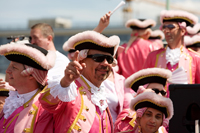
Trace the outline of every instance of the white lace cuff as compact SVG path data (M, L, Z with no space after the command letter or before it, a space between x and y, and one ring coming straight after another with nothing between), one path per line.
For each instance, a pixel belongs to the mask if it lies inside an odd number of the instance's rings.
M51 81L48 81L48 88L52 88L50 90L50 94L55 98L57 98L62 101L65 102L69 102L75 100L76 97L78 96L77 91L77 85L73 82L67 87L63 88L62 86L61 88L60 81L61 80L55 80L55 79Z

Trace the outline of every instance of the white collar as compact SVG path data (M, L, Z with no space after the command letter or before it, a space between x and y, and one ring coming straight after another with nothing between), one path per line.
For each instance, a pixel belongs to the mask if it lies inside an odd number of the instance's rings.
M9 91L9 97L5 99L5 103L3 109L4 114L4 118L7 119L14 111L25 103L29 101L34 95L38 90L38 89L35 90L28 93L22 94L20 94L16 91Z
M181 52L180 48L171 49L168 47L167 46L166 55L166 62L167 60L166 65L169 61L170 63L170 65L173 66L177 63L179 62L180 58Z
M105 86L103 83L103 81L100 87L99 88L94 85L82 75L82 76L84 79L88 84L91 88L91 93L92 93L91 97L91 101L96 105L98 106L101 112L102 114L103 112L108 106L106 97Z

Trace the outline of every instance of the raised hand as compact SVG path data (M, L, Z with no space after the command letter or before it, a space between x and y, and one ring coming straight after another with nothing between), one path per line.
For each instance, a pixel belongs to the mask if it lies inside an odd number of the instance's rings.
M109 25L110 21L110 19L111 11L110 11L107 13L102 17L101 16L98 26L93 30L100 33Z
M62 78L60 83L62 87L68 87L75 79L79 78L82 72L86 66L85 63L81 63L78 61L78 57L79 51L76 51L72 60L68 65L65 70L65 76Z

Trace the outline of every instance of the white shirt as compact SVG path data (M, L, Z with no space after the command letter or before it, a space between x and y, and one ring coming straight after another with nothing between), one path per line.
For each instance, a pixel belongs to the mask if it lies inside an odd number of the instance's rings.
M111 80L110 82L107 78L103 83L105 85L106 91L106 95L108 106L109 106L109 110L110 110L113 121L113 123L114 123L118 115L119 110L118 109L119 103L119 99L118 99L115 87L115 85Z
M16 91L9 91L9 97L5 99L5 102L3 110L4 114L4 118L7 119L14 111L25 103L29 101L34 95L38 90L38 89L35 90L28 93L22 94L20 94Z
M64 102L69 102L73 100L78 96L77 91L77 85L73 82L67 87L64 88L60 86L60 81L59 76L57 79L55 75L54 78L55 79L48 81L48 87L52 89L50 89L50 94L55 98L57 98ZM98 106L101 112L102 113L108 106L108 105L106 101L106 94L104 85L102 84L99 88L94 85L82 75L81 75L86 81L91 88L91 94L92 92L91 99L92 103Z
M53 79L53 75L54 76L60 75L59 76L61 79L64 75L64 71L66 68L66 67L70 61L67 57L58 51L56 51L56 58L54 67L49 70L48 73L48 74L47 78L49 79Z
M169 61L170 63L170 65L173 66L177 63L179 62L180 58L181 52L180 48L171 49L168 47L167 46L166 55L166 62L167 60L166 65Z

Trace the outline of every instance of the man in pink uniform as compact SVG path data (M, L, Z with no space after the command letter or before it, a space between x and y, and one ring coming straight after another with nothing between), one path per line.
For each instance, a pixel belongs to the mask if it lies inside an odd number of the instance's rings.
M184 47L184 43L183 38L186 33L186 27L192 24L196 24L198 20L198 18L192 14L188 13L189 12L174 10L176 11L172 10L167 11L165 10L161 12L161 16L160 18L162 25L162 29L165 35L165 38L168 44L169 45L165 48L160 49L150 53L147 58L144 65L144 68L156 67L165 68L171 70L172 72L177 69L177 68L182 67L184 68L186 73L187 73L188 83L192 84L195 83L200 83L200 68L198 64L200 63L199 61L199 57L195 54L194 53L189 51ZM169 97L169 93L168 88L166 85L167 96Z
M42 90L46 86L47 73L49 69L53 67L55 60L56 56L54 52L51 52L37 46L31 44L17 43L11 44L5 44L0 47L0 54L5 56L9 60L11 61L6 71L8 78L9 85L13 86L16 91L10 91L9 96L5 101L4 105L3 110L0 115L0 132L3 133L7 132L12 133L20 133L25 132L38 133L42 132L43 133L53 133L54 129L53 128L53 115L43 109L38 99Z
M118 57L118 63L119 69L118 73L122 75L126 78L130 76L132 74L142 69L143 66L146 58L149 53L154 50L154 45L148 39L151 33L151 29L150 29L153 25L154 27L156 23L154 20L148 19L144 20L132 19L128 21L127 20L126 27L127 27L132 29L132 32L130 40L129 39L128 43L121 45L125 47L125 49Z
M167 81L171 81L172 73L172 72L166 69L160 68L146 68L148 69L143 69L135 73L126 79L125 84L126 87L131 88L136 92L137 92L137 95L135 95L136 98L139 94L147 91L151 91L156 93L165 97L166 96L166 92L164 89L164 87ZM131 131L135 128L135 124L134 123L136 116L136 112L129 109L125 109L119 114L115 123L115 127L114 131L117 132L121 132L130 130ZM165 131L165 129L163 126L161 129Z
M65 71L65 76L60 80L62 81L54 79L53 82L49 82L49 88L51 89L46 89L44 94L40 97L40 101L45 109L54 114L55 126L55 132L60 133L72 132L75 133L79 132L84 133L113 133L113 125L111 115L109 111L107 102L106 101L106 94L105 87L102 83L109 75L112 69L113 57L117 50L120 41L118 36L112 36L108 38L99 33L92 31L84 31L86 32L79 33L73 36L63 45L63 49L67 51L71 49L77 50L72 57L73 61L69 63Z

